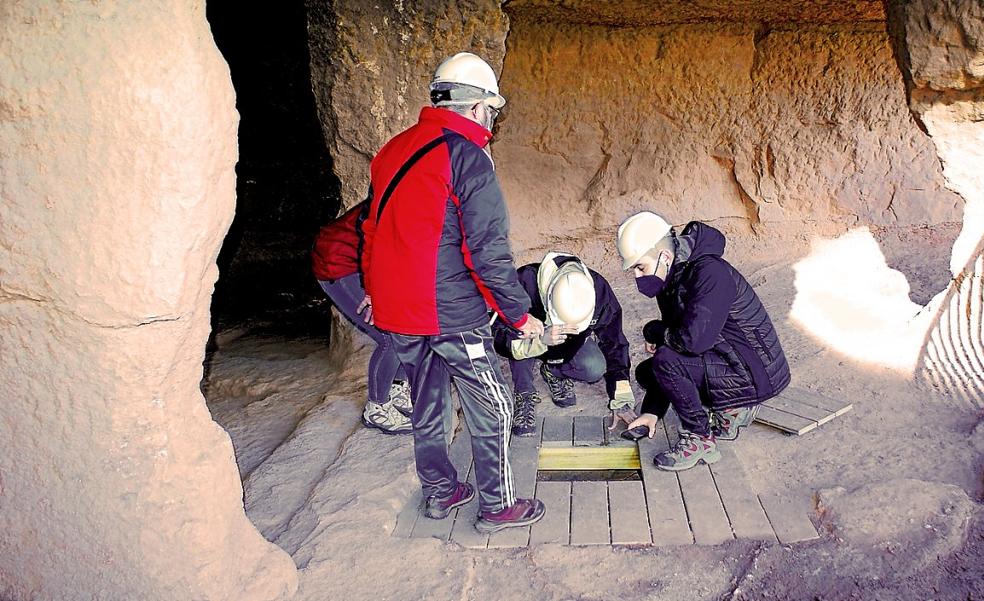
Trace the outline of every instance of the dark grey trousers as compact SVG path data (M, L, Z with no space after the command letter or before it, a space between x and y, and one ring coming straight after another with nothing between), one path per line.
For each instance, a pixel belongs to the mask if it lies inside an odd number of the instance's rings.
M493 346L490 327L483 326L467 332L426 336L416 336L391 333L395 350L409 377L414 408L412 418L416 469L425 496L449 497L454 491L459 477L449 459L445 416L451 407L450 382L454 382L458 389L466 423L470 431L480 511L493 512L511 506L515 501L513 481L508 455L509 440L512 421L512 407Z

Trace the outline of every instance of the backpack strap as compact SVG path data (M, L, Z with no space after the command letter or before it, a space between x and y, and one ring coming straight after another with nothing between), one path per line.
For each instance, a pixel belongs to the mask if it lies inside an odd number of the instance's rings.
M376 215L376 222L378 223L381 217L383 211L390 197L399 183L414 164L433 149L445 142L453 136L458 134L451 133L447 133L429 142L416 151L400 168L390 181L380 200Z

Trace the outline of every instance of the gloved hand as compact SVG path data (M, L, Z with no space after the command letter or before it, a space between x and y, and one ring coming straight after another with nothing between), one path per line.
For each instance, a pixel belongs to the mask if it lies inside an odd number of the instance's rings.
M633 405L628 405L618 409L612 410L612 414L611 425L608 429L611 431L617 428L619 421L624 422L628 428L628 424L638 419L638 416Z
M568 335L572 335L577 334L577 330L576 326L564 324L556 324L545 327L543 334L539 338L546 346L555 346L561 344L566 341Z
M511 341L510 348L513 360L522 360L541 355L548 351L548 347L542 342L539 336L534 338L521 338Z
M635 396L632 392L632 387L627 380L619 380L615 385L615 397L608 402L608 408L617 413L625 413L626 409L635 413ZM615 426L614 413L612 416L612 426Z

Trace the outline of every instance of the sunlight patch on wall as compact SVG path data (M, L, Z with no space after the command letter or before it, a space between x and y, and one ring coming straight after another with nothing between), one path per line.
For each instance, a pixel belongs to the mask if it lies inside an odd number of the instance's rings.
M938 297L925 308L909 299L910 286L905 276L897 270L889 268L877 241L867 228L858 228L832 240L816 240L809 255L794 265L796 294L790 313L791 321L831 348L857 361L897 369L909 377L913 374L926 333L930 325Z

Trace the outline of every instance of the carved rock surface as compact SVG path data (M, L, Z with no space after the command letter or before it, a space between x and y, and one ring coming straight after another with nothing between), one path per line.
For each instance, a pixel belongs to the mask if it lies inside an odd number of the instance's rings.
M334 161L334 171L341 181L343 207L350 207L364 198L368 187L368 163L377 150L391 137L416 122L420 107L429 104L427 87L435 67L446 57L461 51L470 51L480 55L499 72L504 54L508 20L496 0L407 0L368 3L361 0L307 0L312 83L328 146Z
M228 434L212 421L199 389L218 249L233 216L237 118L229 72L213 42L201 2L191 0L125 1L90 3L4 2L0 13L0 367L0 599L222 599L269 600L288 597L296 587L296 570L287 554L264 540L244 515L240 480Z
M512 218L512 239L516 252L541 244L545 232L562 236L600 228L608 230L630 212L646 207L662 211L673 221L727 219L748 230L762 224L807 224L831 220L842 224L917 225L959 221L963 210L963 199L946 188L933 145L912 121L879 2L768 2L628 3L613 11L610 4L589 1L548 3L537 0L516 0L505 5L508 21L496 3L475 0L466 7L421 2L384 5L340 2L334 14L326 2L310 0L309 12L314 90L346 206L361 200L367 188L369 159L388 138L415 121L432 68L445 56L465 48L486 56L496 68L505 56L500 83L509 104L497 127L493 150Z
M963 202L945 187L933 146L908 115L903 85L883 25L863 24L817 26L798 24L773 29L721 24L614 29L605 26L528 22L513 17L502 79L509 105L493 147L513 221L514 240L522 247L543 231L611 228L629 213L647 207L662 211L671 221L739 219L751 225L835 221L846 224L911 225L959 220Z

